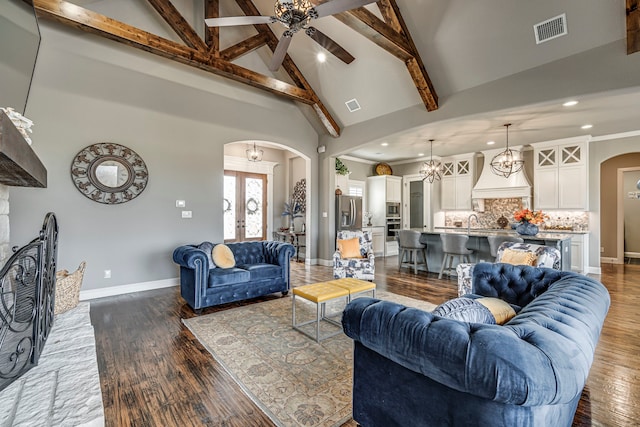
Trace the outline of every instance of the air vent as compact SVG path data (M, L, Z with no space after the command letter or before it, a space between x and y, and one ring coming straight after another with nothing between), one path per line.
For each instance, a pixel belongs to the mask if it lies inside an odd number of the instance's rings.
M361 107L356 99L355 98L346 102L345 103L350 112L354 112L361 109Z
M567 34L566 14L563 14L534 25L534 32L536 41L536 45L550 40Z

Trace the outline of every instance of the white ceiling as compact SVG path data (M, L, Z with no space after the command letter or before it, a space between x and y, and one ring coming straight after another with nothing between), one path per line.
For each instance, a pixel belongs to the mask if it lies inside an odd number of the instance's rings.
M439 97L441 109L435 112L427 112L403 63L392 55L332 17L311 21L313 25L347 49L357 59L348 66L329 54L327 62L319 64L314 55L321 49L302 32L295 34L289 50L290 55L343 130L343 137L330 141L349 148L339 153L374 161L400 162L418 158L419 152L428 155L428 138L435 138L434 155L443 156L505 146L504 123L510 122L510 146L587 134L595 136L640 130L640 75L629 77L624 90L577 96L579 104L568 109L560 104L572 96L535 102L510 93L500 95L511 100L504 109L474 107L473 114L442 114L457 96L525 72L530 72L563 59L608 46L626 37L625 0L538 0L534 1L494 0L396 0ZM145 1L138 3L86 0L71 0L143 28L162 21ZM362 129L370 128L406 111L418 111L425 120L351 143L354 134L366 134ZM533 25L566 12L569 34L539 45L535 44ZM198 31L203 32L203 0L171 0ZM271 52L265 47L236 60L238 64L265 74ZM221 46L226 47L256 33L252 26L221 28ZM234 0L221 0L221 16L243 15ZM273 0L253 0L263 15L273 15ZM344 103L355 97L363 108L355 113L349 113ZM309 115L311 123L324 139L326 132L313 115ZM147 22L136 13L127 13L126 7L148 11ZM284 29L280 24L270 24L278 37ZM581 130L579 126L592 123L593 129ZM377 7L374 3L367 8L378 15ZM165 37L178 39L168 28ZM497 142L492 148L485 145L490 139ZM277 77L288 80L284 73L278 72Z
M626 35L625 0L538 0L534 2L503 0L396 0L442 104L452 95L496 80L624 39ZM579 104L568 109L557 102L522 106L499 112L493 111L457 119L438 121L397 133L360 146L345 154L369 160L393 162L414 159L421 153L428 155L428 138L435 138L434 155L440 156L499 147L505 144L504 123L511 122L510 145L521 145L539 141L589 134L596 136L640 129L640 75L637 89L578 97ZM330 55L326 63L318 64L313 57L319 48L303 34L296 34L289 50L290 55L343 128L375 120L379 117L420 104L421 100L405 67L400 61L335 19L327 17L311 23L340 44L357 58L352 64L346 65ZM569 34L536 46L533 25L566 12ZM273 10L273 0L255 0L262 14L271 15ZM363 109L350 114L344 103L356 97ZM272 27L278 36L283 29L275 23ZM587 130L579 129L584 124L592 124L594 128ZM485 145L488 140L496 140L494 147ZM367 8L377 13L376 4Z

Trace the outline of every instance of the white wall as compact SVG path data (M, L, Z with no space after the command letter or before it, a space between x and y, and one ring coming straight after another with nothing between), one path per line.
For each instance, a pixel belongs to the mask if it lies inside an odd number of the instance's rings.
M625 244L624 251L640 254L640 198L635 198L635 196L640 190L637 186L637 183L640 182L640 170L636 171L623 172L623 188L624 230L624 240ZM628 195L629 192L634 193L634 198L629 198Z
M221 84L224 95L217 93L218 77L204 75L196 70L92 36L45 22L41 27L43 39L27 111L29 117L34 120L33 148L48 169L48 189L10 188L12 244L21 245L36 236L46 212L55 211L60 225L58 267L74 270L82 260L88 261L83 290L177 278L178 270L171 257L173 249L182 244L222 240L223 232L222 206L224 143L252 139L272 141L292 148L311 158L311 178L317 178L317 135L295 105L250 88ZM144 159L150 174L148 186L135 200L119 205L104 205L89 200L76 189L70 178L71 161L81 149L91 144L107 141L129 146ZM188 210L193 210L193 219L182 220L175 199L186 200ZM112 279L103 279L104 269L112 269ZM279 124L282 117L287 117L288 125L283 129ZM206 85L206 90L197 89L196 81ZM214 83L207 85L207 78L213 79ZM230 90L237 97L228 97Z

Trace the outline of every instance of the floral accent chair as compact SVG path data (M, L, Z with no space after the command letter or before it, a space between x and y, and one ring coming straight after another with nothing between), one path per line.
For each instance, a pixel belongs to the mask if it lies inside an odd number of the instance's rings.
M335 279L344 278L353 278L370 281L374 281L375 263L375 258L372 245L372 237L370 231L350 231L345 230L337 232L336 243L337 249L333 256L333 275ZM354 256L348 257L339 250L341 241L347 241L358 238L358 253Z
M535 257L535 262L532 266L539 267L545 267L560 270L561 255L559 250L554 247L527 243L509 242L504 242L498 248L495 263L503 262L503 256L506 250L519 252L532 253ZM458 278L458 297L472 293L473 286L472 284L473 270L476 264L470 263L458 264L456 271Z

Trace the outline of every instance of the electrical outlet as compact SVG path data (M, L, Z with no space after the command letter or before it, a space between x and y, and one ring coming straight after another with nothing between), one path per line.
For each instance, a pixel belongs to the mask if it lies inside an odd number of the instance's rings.
M104 270L104 278L107 279L111 278L111 270Z
M604 247L601 247L600 250L601 253L605 252L604 251Z
M322 216L323 218L327 218L328 216L327 212L322 212Z
M183 220L185 218L192 218L192 211L182 211L182 216Z

